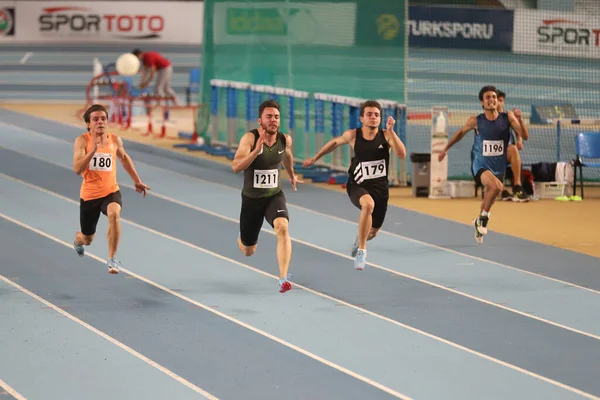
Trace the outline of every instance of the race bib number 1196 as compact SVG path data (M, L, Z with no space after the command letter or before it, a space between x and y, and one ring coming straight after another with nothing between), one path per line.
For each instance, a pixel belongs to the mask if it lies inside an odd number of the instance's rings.
M483 143L483 151L482 149L483 156L500 156L504 155L504 142L501 140L484 140Z

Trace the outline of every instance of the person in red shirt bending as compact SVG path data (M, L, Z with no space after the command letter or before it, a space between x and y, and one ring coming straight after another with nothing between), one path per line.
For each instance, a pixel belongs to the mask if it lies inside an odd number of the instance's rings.
M154 51L142 51L139 49L134 49L131 53L138 57L142 65L142 76L140 84L140 88L144 88L148 86L156 74L155 94L160 95L168 95L173 97L173 101L175 105L178 105L175 91L171 88L171 82L173 74L173 68L170 61L159 53Z

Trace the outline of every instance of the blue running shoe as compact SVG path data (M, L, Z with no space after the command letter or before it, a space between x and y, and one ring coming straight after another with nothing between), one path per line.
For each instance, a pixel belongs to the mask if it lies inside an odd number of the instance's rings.
M76 251L79 256L79 257L83 257L85 253L85 250L83 245L78 245L74 240L73 245L73 247L75 251Z
M356 257L354 263L354 268L357 270L364 270L366 263L366 250L359 249L357 252Z
M351 252L351 256L355 258L358 250L358 236L357 236L353 245L352 251Z
M118 274L120 266L121 267L122 267L121 262L116 259L116 257L112 258L107 261L108 271L111 274Z

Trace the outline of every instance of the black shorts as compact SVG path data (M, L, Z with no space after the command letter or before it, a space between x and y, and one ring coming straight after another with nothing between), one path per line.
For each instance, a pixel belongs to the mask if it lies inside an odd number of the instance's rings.
M271 227L274 227L274 219L281 217L286 218L289 222L289 215L286 203L286 199L283 191L281 191L273 196L261 198L252 198L242 194L242 202L240 216L240 234L241 242L246 246L252 246L257 244L260 231L263 224L263 219L267 221Z
M477 173L477 174L474 175L474 179L477 185L482 186L484 185L481 181L481 176L485 171L489 171L489 170L484 168L480 168ZM491 173L498 179L499 179L502 184L504 184L505 176L505 174L502 174L498 175Z
M122 198L120 190L101 198L85 201L80 198L80 226L82 234L87 236L95 234L98 221L101 212L105 215L107 215L107 209L109 204L115 202L119 204L122 208Z
M370 195L374 201L374 209L372 215L372 227L376 229L381 228L385 219L386 215L389 197L389 190L369 190L354 184L347 184L347 193L353 205L354 205L359 209L361 209L360 202L361 197L366 194Z

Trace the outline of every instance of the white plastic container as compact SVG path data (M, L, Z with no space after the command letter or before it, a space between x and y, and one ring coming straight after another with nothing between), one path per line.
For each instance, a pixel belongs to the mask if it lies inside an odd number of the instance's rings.
M458 181L447 181L447 186L448 190L447 191L450 195L451 198L468 198L475 197L475 181Z
M534 197L540 199L555 199L556 197L565 196L566 194L566 183L554 182L536 182L534 181L533 185Z

